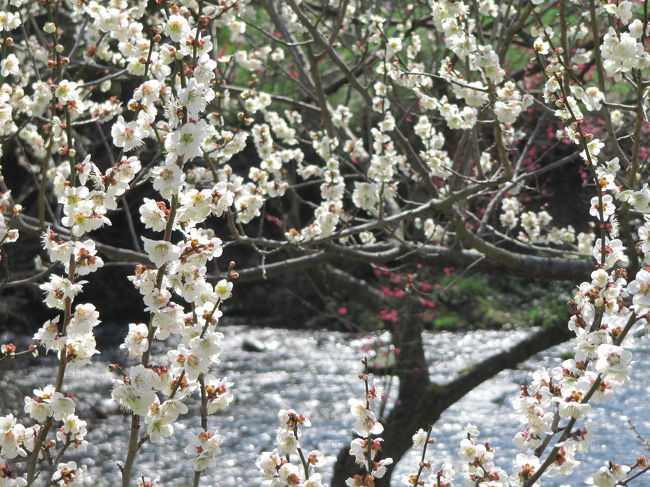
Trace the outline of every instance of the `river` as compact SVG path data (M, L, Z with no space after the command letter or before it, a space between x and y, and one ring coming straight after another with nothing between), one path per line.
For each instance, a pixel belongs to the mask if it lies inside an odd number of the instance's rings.
M347 398L363 396L363 385L355 376L361 369L359 348L349 335L327 331L302 331L278 329L255 329L242 326L228 326L221 329L225 336L221 362L216 368L216 376L227 376L234 384L235 402L210 419L210 428L216 428L224 439L217 469L204 473L203 486L236 487L266 485L254 464L259 452L273 449L278 409L289 408L308 413L313 426L304 430L303 447L308 450L317 449L327 455L327 463L321 471L329 479L332 464L338 451L350 438L351 421L348 413ZM437 442L431 450L435 469L444 460L452 460L461 469L454 457L465 425L469 421L479 427L481 441L488 441L496 450L496 464L509 471L517 451L511 440L519 427L510 401L518 394L519 384L525 383L530 372L543 363L548 366L559 364L561 354L569 349L566 343L528 361L515 370L506 370L470 393L444 413L431 432ZM589 454L579 458L582 462L571 476L546 479L544 486L583 486L585 478L610 459L617 463L632 463L637 456L649 453L629 428L628 417L640 432L650 434L650 410L647 406L650 377L646 372L650 347L648 340L639 339L634 347L635 366L632 378L614 400L595 407L595 419L600 425ZM66 390L77 395L79 416L89 418L88 450L84 456L95 487L111 487L117 485L119 477L117 462L123 461L129 421L110 403L111 377L107 370L107 360L116 360L103 354L93 364L66 376ZM425 333L425 341L433 381L444 382L466 366L514 343L529 332L522 330L486 331ZM177 427L174 435L161 445L145 445L138 458L136 474L158 478L164 487L186 487L191 484L191 470L182 459L186 432ZM29 393L34 386L52 383L54 371L52 357L25 369L18 360L2 372L2 386L6 392L3 413L16 412L24 394ZM406 485L401 478L416 470L420 452L412 451L399 464L393 478L393 485ZM247 338L259 341L267 348L261 352L245 352L240 345ZM188 429L198 426L198 417L192 417L195 408L180 423ZM646 477L635 485L650 485Z

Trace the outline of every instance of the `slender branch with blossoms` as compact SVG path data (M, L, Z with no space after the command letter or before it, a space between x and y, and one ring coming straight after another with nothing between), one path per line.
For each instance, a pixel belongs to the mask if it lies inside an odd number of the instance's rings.
M308 427L312 425L306 415L297 413L291 409L287 410L281 409L278 414L279 426L276 433L276 447L273 451L261 453L255 464L260 470L266 480L270 480L272 485L280 487L300 486L307 487L323 487L321 474L314 470L323 463L322 453L315 450L305 453L300 443L301 434L299 427ZM299 455L299 466L291 462L291 455Z
M353 429L358 437L351 440L349 453L353 456L356 464L363 469L362 473L354 475L346 480L346 485L350 487L371 487L375 485L375 480L384 477L388 468L393 462L392 458L385 458L377 460L378 455L382 448L383 438L376 436L382 433L383 427L379 421L373 408L375 403L382 395L382 389L373 385L373 377L369 375L367 371L368 367L367 358L362 361L364 372L357 377L364 382L365 396L363 400L352 398L348 401L354 422Z
M420 428L413 437L413 444L414 448L421 448L422 450L420 461L419 461L417 473L408 477L407 480L408 485L421 486L426 485L426 480L423 479L423 473L426 471L430 471L432 467L431 460L426 458L427 449L429 445L433 445L436 441L431 436L431 427L426 431ZM440 472L436 477L437 484L441 483L442 474ZM441 487L440 485L436 485L436 487ZM452 472L450 476L454 476Z

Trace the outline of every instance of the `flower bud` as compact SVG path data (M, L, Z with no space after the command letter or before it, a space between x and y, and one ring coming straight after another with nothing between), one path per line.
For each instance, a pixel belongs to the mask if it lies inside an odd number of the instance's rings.
M56 32L56 26L54 22L46 22L43 27L43 31L49 34L52 34Z

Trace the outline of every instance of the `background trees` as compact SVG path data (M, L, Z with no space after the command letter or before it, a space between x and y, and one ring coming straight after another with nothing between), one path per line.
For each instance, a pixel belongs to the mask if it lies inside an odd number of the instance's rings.
M120 270L96 281L123 283L123 269L136 263L158 269L154 290L168 286L194 307L205 305L198 296L208 283L233 275L227 259L214 260L186 274L174 274L173 260L146 245L160 231L166 245L181 239L178 260L218 247L237 262L238 281L308 282L336 315L342 298L379 314L399 350L393 372L399 377L399 405L385 417L385 453L397 460L409 446L412 433L436 420L441 411L485 379L570 336L562 322L535 332L511 350L501 351L440 388L431 386L420 337L442 269L576 283L589 278L595 267L612 273L574 303L574 328L598 331L606 311L626 316L633 294L647 295L643 282L627 294L621 279L632 281L644 264L648 245L647 130L647 3L550 2L383 2L358 1L308 2L239 1L123 2L12 2L4 13L2 58L4 210L5 293L43 281L66 266L49 252L35 265L30 258L40 252L36 242L48 228L58 232L60 241L90 239L99 256ZM357 467L344 449L333 482L341 486ZM632 325L648 311L642 296L622 337L613 333L609 340L619 346ZM146 321L137 292L129 309L129 321ZM160 310L146 302L151 343ZM132 451L137 451L140 414L133 410ZM94 288L102 315L101 296L112 291L107 286ZM15 229L23 236L12 248ZM72 281L76 264L66 265ZM62 311L71 317L71 299ZM146 352L139 363L149 367Z

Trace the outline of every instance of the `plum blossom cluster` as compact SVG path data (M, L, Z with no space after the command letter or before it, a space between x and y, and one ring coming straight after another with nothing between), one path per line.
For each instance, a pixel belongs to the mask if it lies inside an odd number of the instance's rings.
M0 194L0 241L2 244L7 243L12 243L17 241L19 237L19 232L16 228L11 228L11 221L15 215L19 214L22 208L22 205L15 205L11 197L11 192L9 191ZM0 174L2 169L0 165Z
M598 267L591 273L591 282L582 282L570 304L573 313L568 326L576 335L575 357L550 370L539 370L534 373L530 384L522 388L522 393L514 404L520 414L524 429L514 437L516 445L530 454L517 456L517 477L521 486L536 486L542 474L549 476L571 473L578 463L577 454L587 451L592 435L592 426L588 421L591 404L610 399L629 377L633 354L627 349L633 342L633 329L647 327L647 319L635 304L640 302L638 295L644 296L643 281L647 272L642 268L630 282L625 268L629 263L624 246L618 236L619 228L614 216L616 212L616 199L625 201L626 196L612 183L621 172L618 158L608 161L601 159L600 153L604 144L581 127L583 116L577 100L563 93L562 78L564 74L559 66L548 65L547 100L553 100L558 108L556 113L566 124L567 137L583 148L582 156L591 169L596 186L597 195L591 201L590 213L598 222L600 234L591 251ZM596 485L613 486L625 480L630 467L609 465L591 478ZM641 198L639 209L644 218L647 211Z
M298 413L292 409L287 410L281 409L278 414L279 426L276 432L276 448L270 452L263 452L256 461L256 465L260 470L266 481L270 481L270 486L275 487L323 487L321 474L316 472L316 468L322 466L323 461L322 454L318 451L314 450L307 452L301 447L300 440L301 435L300 427L307 427L311 426L310 420L306 415ZM291 462L292 455L298 464Z
M431 436L431 427L426 431L421 428L412 436L413 448L422 450L421 458L418 467L417 473L408 476L403 480L405 485L421 486L425 487L429 486L438 487L453 487L453 482L455 475L453 467L450 462L444 462L437 471L433 471L433 459L427 456L427 449L429 445L433 445L435 441Z
M496 466L494 462L495 450L487 443L479 443L473 438L479 435L479 430L474 426L469 423L466 427L467 437L461 440L458 452L459 457L464 461L464 476L470 482L482 487L507 487L511 485L507 473L502 469Z
M174 424L180 415L189 411L185 401L193 395L199 395L201 403L201 426L190 432L185 452L195 473L195 482L199 481L201 472L216 465L221 442L221 436L209 428L207 417L232 403L231 383L210 373L212 366L219 363L222 335L217 329L221 314L220 305L232 296L233 281L237 276L231 262L229 276L213 285L207 279L207 264L222 254L222 242L210 229L199 227L211 216L221 217L234 201L233 185L224 180L207 187L186 182L185 165L214 147L210 141L221 136L215 126L206 122L203 112L216 95L209 84L214 78L215 61L210 57L214 48L210 36L202 35L199 28L191 28L186 17L177 10L164 22L163 33L169 37L169 43L161 46L160 57L162 64L182 68L177 89L163 91L154 81L145 81L136 91L129 105L137 114L136 120L127 123L119 118L112 128L114 143L126 152L137 148L145 138L163 132L165 156L162 163L153 167L150 172L154 189L161 195L159 200L145 199L140 208L140 220L151 232L163 232L158 238L142 237L143 249L153 266L138 266L130 279L142 296L145 308L150 314L149 323L132 323L122 348L138 363L125 371L119 366L114 368L118 375L112 396L132 417L137 427L131 430L131 443L122 476L128 479L138 450L144 442L158 443L174 434ZM174 337L176 345L162 357L152 357L152 342ZM170 118L156 129L152 124L161 103ZM140 418L144 419L147 431L139 437Z
M479 433L477 428L471 424L467 424L465 430L467 437L461 440L457 454L464 463L464 470L463 475L468 483L481 487L506 487L513 485L508 475L505 471L494 464L494 458L495 452L489 443L479 443L474 439ZM404 478L405 485L409 485L429 487L453 487L456 474L451 463L443 462L438 470L433 468L434 458L427 458L427 447L434 444L435 440L431 436L431 427L426 431L420 428L413 436L413 447L422 451L417 473Z
M580 253L587 254L591 252L591 243L595 236L593 232L581 232L577 234L573 226L559 227L553 225L553 217L545 210L537 211L523 211L524 207L520 201L514 196L504 197L501 203L502 212L499 216L501 225L511 231L521 226L521 230L517 235L517 240L523 243L540 245L541 244L563 247L572 247Z

